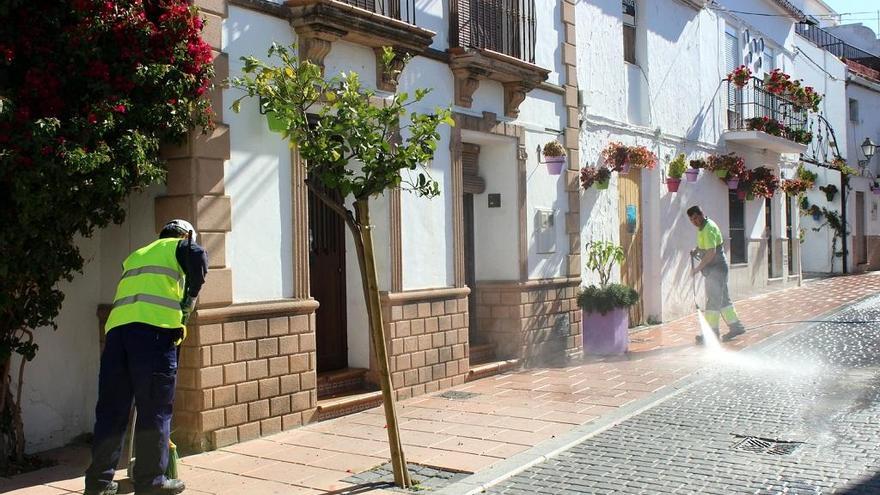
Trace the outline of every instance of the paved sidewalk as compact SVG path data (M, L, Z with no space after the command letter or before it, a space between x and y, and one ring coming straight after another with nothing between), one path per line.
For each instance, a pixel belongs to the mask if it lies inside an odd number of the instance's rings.
M448 399L434 393L398 403L403 440L408 461L457 471L478 472L581 425L613 415L626 405L650 396L707 364L705 350L692 344L698 323L693 315L634 334L628 355L612 358L591 358L564 368L534 368L492 377L454 387L460 397ZM389 456L383 412L378 408L183 459L181 472L190 493L239 494L399 493L346 483L341 480L386 462ZM880 273L831 278L737 302L738 312L750 331L727 346L738 350L791 328L797 323L766 325L775 322L813 319L880 290ZM60 465L9 479L0 479L0 491L19 495L66 494L83 488L82 472L89 457L86 448L69 447L56 452Z

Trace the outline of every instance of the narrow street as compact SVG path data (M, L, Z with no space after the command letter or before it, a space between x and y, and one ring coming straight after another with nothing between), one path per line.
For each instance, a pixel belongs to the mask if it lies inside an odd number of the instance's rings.
M661 403L590 438L580 444L489 489L488 493L510 495L540 494L609 493L647 494L676 493L726 494L736 493L771 494L880 493L880 444L877 440L877 426L880 420L880 297L875 296L830 317L826 323L807 324L767 345L737 353L707 349L707 366L688 384Z

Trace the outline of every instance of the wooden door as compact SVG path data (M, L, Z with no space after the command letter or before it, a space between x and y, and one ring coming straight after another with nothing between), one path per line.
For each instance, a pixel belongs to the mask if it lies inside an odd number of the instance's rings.
M856 192L856 218L854 236L855 260L857 264L867 264L867 245L865 233L865 201L863 192Z
M347 333L345 275L345 228L342 218L309 191L310 276L310 288L312 297L318 301L320 305L316 313L316 346L317 372L330 371L347 367Z
M642 274L643 270L642 245L642 221L643 215L640 198L641 169L633 168L627 175L619 175L619 202L620 244L625 254L625 259L621 267L621 282L635 289L640 295L639 302L629 309L630 326L635 326L644 322L644 315Z
M477 296L475 290L476 283L475 264L475 242L474 219L474 194L463 194L464 252L465 283L471 290L468 300L469 322L469 342L472 344L478 343L477 318L477 309L476 304Z

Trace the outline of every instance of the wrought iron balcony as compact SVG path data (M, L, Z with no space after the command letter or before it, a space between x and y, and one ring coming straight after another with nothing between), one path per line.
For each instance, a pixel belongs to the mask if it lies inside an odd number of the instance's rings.
M782 153L802 153L813 137L808 128L808 110L796 104L784 96L766 90L763 81L753 77L745 87L740 88L730 81L726 81L728 110L728 132L725 136L726 141L739 141L751 146L769 149Z
M810 41L817 46L842 59L852 61L875 70L880 71L880 56L869 53L845 42L827 31L815 26L802 23L796 25L796 32Z
M344 3L393 19L399 20L412 25L416 25L415 10L415 0L339 0Z
M452 47L486 49L530 63L535 62L535 50L536 28L534 0L451 0L451 38L450 43Z

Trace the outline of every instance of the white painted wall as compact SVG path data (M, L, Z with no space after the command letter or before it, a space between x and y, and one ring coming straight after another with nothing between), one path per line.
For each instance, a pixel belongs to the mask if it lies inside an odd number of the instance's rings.
M224 120L230 127L231 157L225 164L224 178L226 194L232 198L232 230L226 237L227 263L233 270L233 299L235 303L291 297L293 276L290 149L278 134L269 132L265 116L258 114L257 102L251 99L243 100L240 114L228 109L233 101L243 94L238 90L228 89L223 91ZM253 55L265 61L267 51L273 40L288 46L295 41L292 28L284 20L230 5L228 18L224 21L223 37L224 51L229 54L230 77L239 77L242 65L240 57Z
M559 137L554 133L535 131L525 133L525 144L528 155L526 166L527 197L526 202L526 237L528 241L528 278L533 279L550 278L564 276L567 271L567 256L569 252L569 243L566 231L566 214L568 210L568 197L565 187L565 170L559 175L550 175L545 164L540 162L543 158L537 151L539 145L542 149L544 144ZM556 248L554 252L539 253L536 244L536 222L539 209L553 211Z

